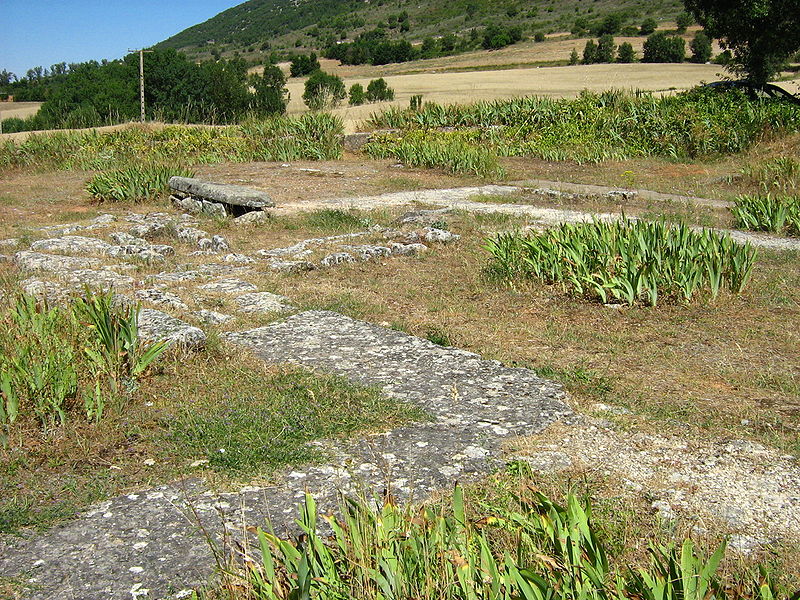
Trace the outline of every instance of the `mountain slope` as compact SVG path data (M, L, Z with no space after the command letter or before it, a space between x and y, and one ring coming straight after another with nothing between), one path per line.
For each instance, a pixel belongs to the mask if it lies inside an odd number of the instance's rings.
M611 14L619 15L624 26L638 26L644 19L673 20L682 9L681 0L554 0L250 0L219 14L205 22L189 28L160 43L159 47L171 47L198 52L213 45L228 50L241 50L258 45L263 49L322 48L338 40L351 38L357 33L382 25L387 28L392 36L413 41L449 33L460 33L492 23L520 25L530 34L537 32L571 31L577 22L590 26ZM407 25L403 25L402 13L408 13Z

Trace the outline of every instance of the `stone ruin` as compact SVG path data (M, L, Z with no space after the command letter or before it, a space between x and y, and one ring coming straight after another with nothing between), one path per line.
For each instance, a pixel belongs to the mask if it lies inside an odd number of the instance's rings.
M240 217L248 213L262 211L266 208L274 207L275 203L266 192L238 185L211 183L192 178L174 176L169 179L169 186L172 192L170 199L177 208L193 214L204 213L223 218L228 216L233 217Z

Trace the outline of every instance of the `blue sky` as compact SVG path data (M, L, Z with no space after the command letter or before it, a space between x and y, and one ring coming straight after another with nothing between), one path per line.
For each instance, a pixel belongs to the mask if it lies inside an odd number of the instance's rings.
M4 25L0 39L0 70L7 69L22 77L29 68L39 65L46 67L59 62L80 62L93 59L118 58L126 54L128 49L152 45L190 26L203 21L226 9L239 4L245 0L62 0L0 0L0 19Z

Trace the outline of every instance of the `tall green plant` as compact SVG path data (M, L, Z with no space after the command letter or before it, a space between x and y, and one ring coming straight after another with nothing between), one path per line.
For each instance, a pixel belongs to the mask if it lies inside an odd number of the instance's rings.
M519 279L535 279L547 284L559 284L576 295L599 300L604 303L612 301L630 305L642 303L654 306L661 300L680 300L689 302L706 288L714 299L725 286L733 293L740 293L749 279L755 258L755 252L749 244L739 245L728 236L708 230L695 231L684 225L670 225L665 222L623 221L611 223L566 224L543 232L526 235L518 233L503 233L488 239L485 248L491 254L490 275L511 283Z

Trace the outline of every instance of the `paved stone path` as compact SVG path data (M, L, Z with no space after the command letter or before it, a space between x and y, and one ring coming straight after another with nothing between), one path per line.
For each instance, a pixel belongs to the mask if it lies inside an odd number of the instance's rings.
M246 346L269 363L293 363L338 374L358 383L379 386L393 397L420 405L432 420L352 440L320 443L332 458L327 465L293 469L278 477L274 488L246 488L238 493L210 494L198 480L115 498L96 506L77 519L30 538L0 538L0 576L26 576L36 587L27 597L38 600L57 598L85 600L178 597L192 586L203 583L213 571L213 560L203 533L197 532L196 517L216 539L224 527L233 534L242 530L242 524L259 525L270 514L278 529L288 527L296 515L295 508L305 489L311 490L325 508L333 507L338 489L345 492L361 489L381 493L388 487L396 497L424 498L433 491L488 472L497 466L502 443L512 438L537 432L571 414L560 387L524 369L508 368L465 351L437 346L428 341L329 312L313 311L290 316L285 322L228 336L229 341Z
M322 209L343 209L372 210L420 204L484 214L501 214L527 218L536 226L548 227L565 223L589 222L593 220L612 221L622 218L619 213L601 213L545 208L525 204L480 202L478 198L482 195L511 195L526 192L525 187L488 185L488 186L400 192L364 197L325 199L299 203L285 203L276 210L276 214ZM780 250L800 250L800 239L782 237L759 233L734 230L716 229L721 233L727 233L735 240L741 243L749 242L754 246ZM599 188L607 194L625 194L625 190L605 192L606 188ZM697 199L717 206L714 200ZM542 193L555 190L541 189ZM686 196L687 201L696 200Z

